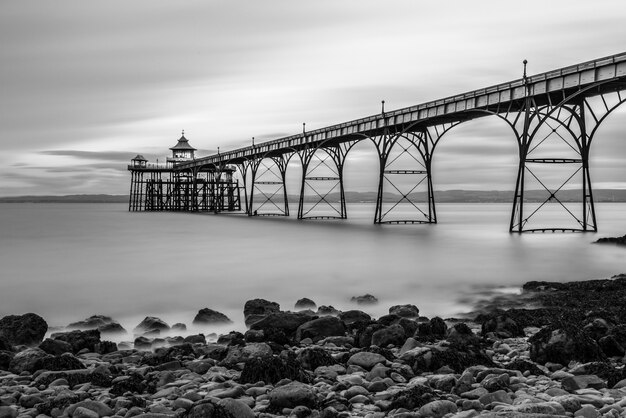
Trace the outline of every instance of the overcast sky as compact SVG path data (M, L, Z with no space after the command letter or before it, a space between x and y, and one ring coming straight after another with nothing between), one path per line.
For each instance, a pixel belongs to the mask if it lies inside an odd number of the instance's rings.
M623 0L589 1L522 1L314 0L178 1L139 0L8 1L0 2L0 196L33 194L128 193L129 177L125 167L136 153L163 161L183 130L200 156L249 144L253 135L258 142L300 132L303 121L309 130L380 112L382 98L388 111L520 78L523 59L528 59L530 75L624 51L626 36L626 9ZM435 185L437 189L513 189L518 154L512 133L496 118L484 118L455 128L443 140L435 155ZM626 187L626 128L626 113L622 110L611 116L598 133L592 152L592 177L595 187ZM347 160L347 190L375 190L377 164L372 144L360 143Z

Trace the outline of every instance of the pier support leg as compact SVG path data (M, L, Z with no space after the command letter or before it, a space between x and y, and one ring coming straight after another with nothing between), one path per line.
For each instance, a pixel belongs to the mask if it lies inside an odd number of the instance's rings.
M251 178L250 211L249 216L289 216L289 205L286 184L286 170L289 159L291 155L281 155L256 159L251 166ZM257 197L258 203L255 202Z
M347 219L347 214L344 185L343 166L348 152L357 141L352 141L344 143L317 147L304 150L299 154L302 162L302 177L297 219ZM338 203L334 199L333 193L337 193Z

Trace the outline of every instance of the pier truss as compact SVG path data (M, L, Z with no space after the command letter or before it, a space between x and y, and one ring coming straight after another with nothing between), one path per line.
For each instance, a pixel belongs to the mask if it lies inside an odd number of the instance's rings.
M389 111L382 110L379 114L185 162L176 163L164 181L159 175L149 187L142 174L129 167L132 172L130 210L172 210L197 210L217 207L219 211L240 206L223 204L212 199L211 185L216 180L208 175L202 182L198 181L198 167L236 167L242 176L247 215L290 215L286 183L287 165L296 154L303 166L298 205L298 219L346 218L343 167L350 150L360 141L373 141L379 158L378 187L374 223L437 223L432 171L433 154L445 133L463 122L492 115L509 125L518 145L519 163L509 227L510 232L563 231L598 231L589 164L589 152L595 133L606 117L626 100L626 52L543 73L526 77L526 61L523 77L517 80L405 108ZM541 216L549 205L558 208L561 214L558 218ZM574 203L563 198L565 190L577 192L579 199ZM562 178L559 182L550 182L555 173ZM198 188L198 184L207 184L207 191ZM209 196L208 203L198 196ZM535 190L542 190L538 197ZM238 183L233 189L239 191Z
M234 169L226 167L201 166L196 169L174 170L166 165L148 164L128 166L132 177L129 204L129 211L189 211L212 212L237 211L241 210L240 187L238 181L233 179Z

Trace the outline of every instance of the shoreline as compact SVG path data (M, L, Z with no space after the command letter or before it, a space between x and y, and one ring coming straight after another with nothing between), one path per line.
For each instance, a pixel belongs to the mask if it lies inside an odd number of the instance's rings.
M14 317L9 327L5 316L0 322L0 417L129 417L155 418L178 417L370 417L469 417L560 416L609 417L626 416L626 369L624 365L626 341L626 309L621 306L626 297L626 274L606 279L567 283L549 282L526 282L521 294L501 293L461 318L424 318L414 304L390 307L390 314L374 319L358 309L338 312L302 299L300 312L282 311L277 303L261 299L249 300L244 307L244 316L249 329L243 333L234 331L208 338L200 334L160 341L154 329L166 329L158 318L148 318L134 330L141 334L130 348L105 341L107 332L117 329L112 318L92 317L90 327L99 321L106 331L80 330L59 333L42 341L48 330L44 320L33 314ZM219 311L202 310L203 321L228 323ZM373 302L371 295L362 295L363 301Z

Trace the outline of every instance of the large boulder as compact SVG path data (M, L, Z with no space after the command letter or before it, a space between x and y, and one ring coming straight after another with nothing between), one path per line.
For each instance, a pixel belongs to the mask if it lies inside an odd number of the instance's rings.
M227 324L232 322L226 315L220 312L207 308L200 309L193 320L193 324Z
M77 353L82 350L86 349L91 352L95 352L98 344L100 343L100 333L96 328L91 330L83 331L77 330L61 333L55 333L51 335L51 338L56 340L65 341L71 345L73 353Z
M560 328L552 327L548 326L543 328L529 339L530 347L530 359L538 363L543 364L550 362L565 364L573 360L583 362L598 361L602 361L606 358L596 341L583 330L574 326L567 326Z
M169 325L159 318L149 316L143 319L141 323L136 326L133 331L136 334L143 334L155 331L167 331L170 329Z
M115 322L112 318L107 316L101 315L93 315L88 318L77 322L71 323L66 327L70 329L86 330L93 329L97 329L102 326L108 324Z
M273 329L278 329L284 332L286 336L293 337L299 326L313 319L311 316L303 313L281 312L276 312L267 315L249 327L254 330L263 330L266 334Z
M344 323L336 317L330 316L325 316L323 317L306 322L299 326L296 331L296 341L299 342L306 338L310 338L313 342L317 342L329 336L341 336L345 335L346 329Z
M371 344L380 347L386 347L389 345L402 346L406 340L406 336L404 328L400 324L395 324L383 328L376 331L372 334Z
M52 355L60 355L67 352L71 353L73 350L71 344L65 341L48 338L39 344L39 348Z
M338 317L347 325L351 325L360 322L365 323L371 321L371 316L363 311L357 310L349 310L344 312L339 313Z
M14 373L19 374L25 371L32 373L36 371L38 362L46 358L51 358L51 356L44 351L38 348L29 348L16 354L11 361L9 367L10 371Z
M225 358L221 361L220 365L229 367L237 364L238 363L244 363L253 358L267 358L273 356L273 350L268 344L260 342L262 343L249 343L244 346L234 345L229 347Z
M82 362L71 353L66 353L56 356L50 356L42 358L37 361L35 365L36 370L62 371L65 370L73 370L86 369Z
M310 380L309 376L298 361L293 357L292 353L283 352L280 356L259 357L251 358L245 363L239 379L240 383L255 383L262 381L268 384L275 384L284 379L296 380L300 382L307 382Z
M278 303L265 300L266 299L254 299L252 300L248 300L244 305L244 320L246 325L249 326L253 323L259 320L269 314L279 312L280 310L280 306Z
M33 313L28 313L23 315L11 315L3 317L0 321L0 337L4 338L12 345L25 345L32 346L41 343L48 329L48 325L44 319L38 315Z

